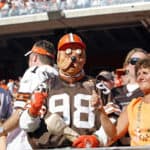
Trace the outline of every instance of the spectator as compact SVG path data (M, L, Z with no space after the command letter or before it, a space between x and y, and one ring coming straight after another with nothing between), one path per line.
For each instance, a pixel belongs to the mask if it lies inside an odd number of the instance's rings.
M25 56L29 55L29 67L26 71L21 79L19 88L18 93L16 97L16 101L14 103L14 111L10 118L3 124L2 123L1 129L2 127L6 134L7 133L13 130L15 136L11 136L14 134L9 134L8 138L8 142L7 149L11 149L12 150L13 146L16 149L31 149L26 140L27 139L23 131L19 132L18 136L16 136L16 133L14 129L16 129L18 134L18 125L20 116L20 115L25 108L25 107L29 101L30 102L31 97L31 93L40 86L40 84L44 82L49 81L48 79L52 79L51 77L56 75L58 74L56 70L53 66L55 61L55 51L54 47L52 43L45 40L40 40L35 43L32 48L29 52L25 54Z
M1 137L0 135L0 140L1 150L5 150L6 148L6 136L7 134L5 133L1 134L3 131L3 128L2 130L1 126L5 121L10 116L12 112L12 104L11 106L12 102L12 97L11 97L9 92L1 88L0 89L0 133Z
M111 90L113 87L114 89L114 78L111 72L104 70L102 70L96 77L96 87L101 98L103 102L103 105L106 105L109 101L110 103L112 99Z
M114 77L115 87L119 87L122 86L127 83L125 76L126 74L126 70L123 68L117 68L114 73Z
M125 74L126 73L127 73L125 76L127 82L123 85L112 88L111 92L112 104L108 104L105 106L105 110L110 117L110 119L113 115L113 123L116 123L116 121L120 113L119 114L119 110L118 107L115 106L118 105L120 109L120 112L123 110L131 100L131 99L136 98L140 96L143 96L143 92L138 88L138 85L136 81L135 73L134 68L135 70L135 64L137 63L137 59L139 62L139 60L147 57L147 52L144 50L139 48L135 48L135 49L130 50L126 57L124 64L124 67L122 71L121 69L121 74L123 70ZM130 141L130 139L128 135L126 135L126 136L122 138L113 145L124 145L128 146ZM133 62L131 62L133 58L136 58L136 60L133 64Z
M39 114L33 114L34 105L27 111L23 112L20 119L20 126L28 132L33 148L47 148L66 147L71 146L73 141L73 147L79 148L92 147L96 147L100 146L101 142L94 134L96 130L98 130L100 125L103 124L106 132L110 137L113 136L113 130L109 124L111 124L110 121L102 107L101 108L101 113L97 115L97 111L94 111L94 109L90 104L90 99L95 99L96 101L99 97L92 88L87 86L92 79L86 75L83 69L84 65L86 61L86 47L84 43L79 36L75 34L70 33L65 35L59 40L58 44L57 63L59 70L59 77L57 80L55 85L49 93L49 97L47 103L48 111L44 119L46 123L41 122L37 128L37 129L33 127L37 124L36 118L31 117ZM61 123L54 123L57 117L53 114L55 113L59 114L62 118L60 120L62 119ZM70 127L71 132L66 133L65 126ZM35 99L35 103L38 103L38 99ZM68 136L72 138L68 141ZM30 119L27 120L26 118L32 118L32 120ZM44 129L47 127L48 131Z
M149 114L150 108L149 110L150 98L150 59L149 57L144 59L143 59L136 63L135 71L137 82L139 85L140 90L145 94L143 95L145 96L132 99L132 100L122 113L118 119L116 129L116 135L114 139L114 141L117 139L121 138L123 136L129 131L129 134L131 138L130 144L132 145L130 146L140 146L149 145L150 143L150 134L149 129L150 121Z
M8 90L7 83L5 79L4 79L0 81L0 87L4 89L4 90Z
M14 80L10 79L9 80L7 84L8 89L10 92L13 97L13 92L14 84L15 84Z
M6 1L7 0L0 0L0 9L3 8L4 4L5 6Z
M114 102L118 104L122 110L123 108L123 107L127 105L131 100L132 99L142 95L144 94L140 91L138 83L136 82L135 69L135 65L139 60L147 57L147 51L144 50L140 48L135 48L131 50L130 50L127 55L124 62L123 67L126 71L125 71L126 73L124 77L126 81L127 82L123 85L117 88L120 89L120 90L119 90L122 94L121 94L116 97L115 96ZM122 90L122 92L120 91L121 90Z
M96 77L96 89L97 89L101 99L103 103L104 109L107 114L108 115L110 120L112 121L110 122L116 123L117 117L118 119L118 113L119 115L121 111L119 107L118 106L118 105L113 104L113 96L114 96L116 92L114 87L115 85L114 81L114 77L112 73L108 71L104 70L102 70ZM97 135L101 135L101 137L103 137L101 141L102 143L103 141L103 145L107 145L108 138L107 135L104 130L102 126L99 128L101 129L96 132Z
M131 49L128 53L123 64L123 69L125 74L123 75L124 85L122 85L118 87L115 88L115 91L117 91L113 97L113 102L119 106L122 111L134 97L135 98L136 98L140 96L143 96L143 92L139 89L139 86L137 82L136 83L135 68L135 64L141 59L143 59L147 57L147 51L144 50L140 48L133 48L135 49ZM130 146L130 139L128 133L126 136L122 138L118 141L118 145Z

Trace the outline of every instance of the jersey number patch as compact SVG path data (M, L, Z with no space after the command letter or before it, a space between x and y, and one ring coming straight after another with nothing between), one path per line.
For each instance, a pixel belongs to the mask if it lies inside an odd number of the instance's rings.
M95 114L93 112L94 108L90 106L90 104L87 106L82 106L82 100L90 102L89 101L92 95L80 94L76 94L74 97L73 104L75 108L75 111L73 113L73 118L69 118L71 117L70 112L70 97L67 93L63 93L63 94L54 95L50 97L49 102L49 111L52 113L56 113L60 112L64 114L63 115L64 120L68 126L71 122L71 119L73 119L72 121L74 126L78 128L89 128L87 129L94 127L95 119ZM88 118L86 121L81 120L80 117L81 119L80 115L83 113L87 114ZM61 105L56 106L57 101L61 101Z

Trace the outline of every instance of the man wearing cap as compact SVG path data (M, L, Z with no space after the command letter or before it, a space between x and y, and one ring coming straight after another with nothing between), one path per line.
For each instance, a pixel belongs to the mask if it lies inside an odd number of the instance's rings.
M20 127L27 131L29 135L30 142L32 143L33 148L51 148L72 146L77 148L96 147L102 146L101 145L100 137L97 137L94 133L98 130L102 123L108 136L113 136L113 129L110 125L110 121L102 107L96 108L101 110L101 113L92 107L89 100L93 99L97 100L99 97L94 89L94 85L90 84L92 81L92 79L86 75L83 68L86 61L86 47L82 39L76 34L70 33L65 35L59 40L58 44L57 63L59 70L59 77L56 82L54 86L49 92L49 97L47 101L48 112L45 117L43 122L41 121L40 125L35 131L29 126L37 123L33 121L32 122L23 122L24 118L28 117L33 115L29 108L28 112L23 112L20 119Z
M0 128L2 128L0 135L6 134L7 133L18 127L19 120L21 113L27 108L25 107L30 107L30 105L36 105L31 101L34 91L38 91L40 88L40 92L38 93L38 97L45 97L41 94L43 89L45 89L46 85L46 84L50 84L51 82L58 74L57 70L53 67L55 60L55 50L53 44L50 42L45 40L41 40L36 42L35 43L30 51L25 54L25 56L29 56L29 62L28 60L29 67L24 74L20 82L20 85L16 99L14 103L14 111L12 115L4 124L0 126ZM10 134L12 136L8 136L8 145L7 149L17 149L31 149L31 147L26 145L23 145L26 138L26 135L23 139L24 133L20 132L19 133L17 128L14 132L16 131L18 136L15 138ZM36 114L35 107L31 110ZM35 121L39 122L39 119ZM36 97L37 95L33 95Z
M114 123L116 123L117 118L121 111L118 105L115 105L113 102L113 97L116 92L114 89L114 85L115 85L114 81L114 77L112 73L112 72L105 70L101 70L103 71L100 71L98 75L96 77L96 89L103 103L104 109L107 114L108 115L110 120ZM97 131L96 134L102 135L103 139L103 144L106 145L107 145L108 139L108 137L104 130L102 126L101 126L100 130Z
M111 72L104 70L102 70L96 77L96 87L98 91L99 95L100 95L103 102L103 105L106 105L109 101L110 103L112 98L111 93L111 89L114 88L114 78Z

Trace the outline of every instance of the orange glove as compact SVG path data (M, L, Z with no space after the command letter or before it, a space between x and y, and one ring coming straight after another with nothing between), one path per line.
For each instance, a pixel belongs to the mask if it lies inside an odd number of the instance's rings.
M29 113L30 115L35 117L39 115L39 112L42 107L43 103L44 105L45 100L47 97L47 93L41 92L35 92L33 96L33 100L31 102L31 107L29 109Z
M95 137L97 136L91 135L82 135L80 136L74 141L72 146L78 148L85 148L94 147L98 147L100 144L97 138Z

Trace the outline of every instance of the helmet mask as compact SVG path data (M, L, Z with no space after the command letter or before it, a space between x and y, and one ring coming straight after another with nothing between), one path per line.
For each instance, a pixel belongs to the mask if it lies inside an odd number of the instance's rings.
M57 58L57 63L58 67L61 71L67 75L74 76L80 72L83 68L86 61L86 57L85 50L84 50L80 48L75 47L75 45L70 46L70 48L66 48L68 49L62 51L58 51Z
M86 61L85 46L85 45L79 36L75 34L70 33L65 35L60 39L60 40L58 44L58 48L57 61L58 66L59 70L60 70L65 74L70 76L74 76L83 70L84 65Z

